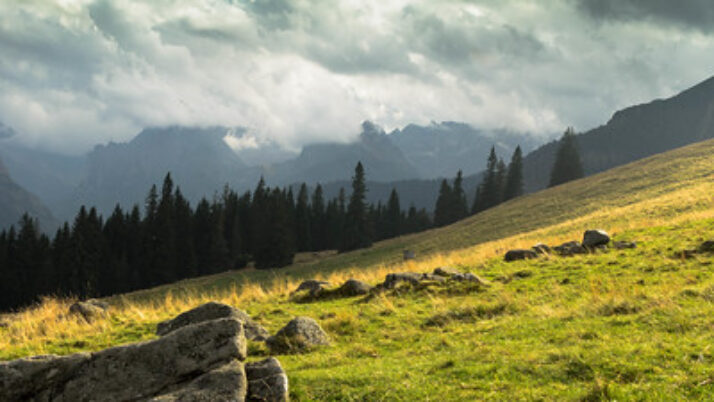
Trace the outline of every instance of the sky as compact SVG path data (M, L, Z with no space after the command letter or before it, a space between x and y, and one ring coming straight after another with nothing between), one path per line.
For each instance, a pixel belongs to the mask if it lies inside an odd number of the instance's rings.
M292 148L319 141L349 141L358 135L361 122L368 119L389 130L412 123L425 125L433 121L461 121L483 129L506 129L549 137L570 125L580 132L605 123L618 108L673 95L714 75L714 9L708 0L584 0L514 1L289 0L0 0L0 136L13 136L25 144L64 153L84 153L98 143L129 140L145 127L169 125L243 127L260 142L269 139Z

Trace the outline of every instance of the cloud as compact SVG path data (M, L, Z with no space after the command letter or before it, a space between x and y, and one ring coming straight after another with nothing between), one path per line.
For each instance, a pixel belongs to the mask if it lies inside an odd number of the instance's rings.
M579 7L591 17L601 20L624 21L649 21L657 23L665 23L684 28L691 28L707 32L714 32L714 9L710 0L692 0L682 1L660 0L577 0Z
M427 124L432 121L463 121L485 129L505 128L545 135L556 133L570 125L582 130L604 122L617 108L672 94L708 77L714 64L714 40L705 27L712 13L687 1L686 10L671 9L666 1L619 1L557 0L541 4L523 0L502 1L350 0L338 2L323 0L162 0L79 0L60 2L29 0L0 3L0 120L16 129L24 143L68 153L84 152L98 142L128 140L146 126L179 125L244 127L258 143L280 143L292 149L314 141L351 141L360 133L360 122L371 119L388 130L411 123Z
M5 125L1 122L0 123L0 139L4 139L13 137L16 134L13 128Z

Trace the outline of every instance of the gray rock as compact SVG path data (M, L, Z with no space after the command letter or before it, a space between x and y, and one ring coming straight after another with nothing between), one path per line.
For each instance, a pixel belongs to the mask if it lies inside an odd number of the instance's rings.
M308 291L312 295L317 295L324 290L325 290L331 285L329 282L316 280L307 280L303 281L293 293L296 293L304 291Z
M329 339L327 335L317 322L313 319L308 317L296 317L274 335L267 339L266 343L270 350L274 354L302 352L307 351L317 346L325 345L329 345Z
M703 252L714 253L714 240L710 240L703 242L698 248L698 252Z
M272 357L261 361L252 363L245 364L246 375L248 380L248 388L247 401L260 401L283 402L289 400L288 389L288 379L282 367L277 359Z
M401 282L405 282L413 284L417 284L423 279L424 275L420 273L404 272L406 273L393 273L387 274L386 278L382 285L385 289L391 289L395 288L397 284Z
M636 244L635 242L623 241L614 241L613 243L613 247L618 250L627 249L632 249L636 248Z
M538 254L547 254L551 252L551 250L549 246L543 243L538 243L532 247L532 250L536 252Z
M588 248L606 245L610 242L610 237L605 231L597 229L598 230L589 230L585 231L583 237L582 246Z
M157 325L156 335L163 336L185 326L222 318L233 318L243 323L245 335L247 339L257 341L263 341L269 336L269 332L264 328L253 320L248 314L241 310L225 304L214 302L210 302L183 313L173 319L162 322Z
M404 250L403 253L403 259L404 261L413 260L416 258L416 255L414 251L410 250Z
M339 288L337 289L337 293L342 296L349 297L355 296L364 295L369 293L372 287L364 282L353 279L349 279Z
M526 249L513 249L515 250L510 250L505 254L504 259L506 262L510 262L520 260L528 259L537 258L537 254L535 251Z
M477 283L482 285L486 285L486 283L480 278L474 274L472 273L465 273L463 274L454 275L450 278L453 280L460 281L472 282Z
M446 266L448 267L438 267L433 271L433 275L445 277L449 278L450 277L457 275L462 275L462 272L461 272L455 268Z
M215 369L210 371L186 383L178 384L169 388L161 395L148 399L153 402L201 402L224 401L244 401L248 385L243 364L237 361L233 361Z
M571 256L577 254L585 254L589 251L584 247L577 241L571 241L552 248L560 255L563 256Z
M236 379L243 371L241 362L246 356L246 343L241 322L231 318L227 318L188 325L156 340L112 348L91 354L83 353L63 357L45 356L0 363L0 400L107 401L143 400L158 396L165 400L213 400L222 398L210 398L211 393L207 390L200 391L201 385L212 384L207 378L216 378L211 372L220 368L218 375L233 367L238 371L230 375ZM243 380L243 387L231 392L241 400L246 391ZM217 391L216 395L224 395L223 391ZM231 364L227 369L221 367Z
M79 301L71 305L69 309L70 315L77 315L82 317L86 322L91 322L100 317L105 316L105 315L109 307L108 303L93 299L85 301Z

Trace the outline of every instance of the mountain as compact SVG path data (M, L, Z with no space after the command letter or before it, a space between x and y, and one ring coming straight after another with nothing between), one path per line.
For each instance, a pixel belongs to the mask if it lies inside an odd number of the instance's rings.
M362 131L356 142L346 144L332 143L313 144L305 146L297 158L265 169L264 175L270 185L285 185L300 182L314 183L319 182L323 183L349 179L353 174L357 162L361 161L365 168L367 176L377 181L386 182L408 179L420 178L418 171L405 157L381 128L369 122L363 122Z
M399 148L410 163L417 168L421 177L426 178L453 177L459 169L466 175L477 173L483 170L491 147L495 146L498 154L508 158L519 144L525 154L543 142L534 137L505 130L486 131L477 129L465 123L451 122L442 122L424 126L410 124L403 128L392 131L389 136L393 143Z
M127 208L136 203L143 203L149 189L154 183L160 186L167 172L171 172L174 184L180 187L183 194L194 203L203 196L211 197L215 192L220 192L225 184L240 188L253 184L259 176L259 170L247 166L225 142L226 129L220 127L202 128L173 127L147 128L128 143L111 143L97 146L87 155L87 177L76 191L70 204L75 210L81 204L96 205L100 211L106 214L118 203Z
M8 170L0 159L0 230L8 227L12 225L16 225L23 214L27 213L34 218L38 219L42 228L49 231L54 230L55 221L50 211L37 197L26 190L13 181L10 176Z
M655 154L714 137L714 76L703 82L672 97L626 108L616 112L605 125L595 128L577 136L577 140L586 175L592 174ZM550 171L554 161L558 142L552 142L541 147L524 158L524 177L527 191L532 192L546 187L549 183Z

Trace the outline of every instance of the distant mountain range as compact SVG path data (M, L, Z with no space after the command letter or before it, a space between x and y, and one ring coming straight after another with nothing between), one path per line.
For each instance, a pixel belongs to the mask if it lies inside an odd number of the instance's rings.
M532 192L547 186L557 144L555 140L536 149L541 138L507 131L483 131L458 122L433 123L425 126L410 125L387 134L378 126L366 121L356 141L349 143L324 143L307 145L298 153L281 147L275 142L259 142L240 128L212 127L208 128L168 127L145 129L129 142L98 145L85 157L67 157L26 148L12 142L13 129L0 123L0 157L4 158L14 179L45 202L60 220L71 219L81 204L96 206L106 215L118 202L126 207L143 203L151 184L159 185L169 170L185 196L194 202L204 196L211 197L227 184L240 191L251 190L262 175L270 186L322 183L327 197L335 196L342 186L348 191L355 164L362 160L367 172L369 202L386 201L392 188L397 188L404 207L433 208L442 177L453 178L458 170L464 170L464 186L468 197L473 197L491 145L506 162L518 144L527 154L524 159L525 191ZM607 124L580 134L577 138L586 174L591 174L687 144L714 137L714 77L670 98L635 106L616 112Z
M0 159L0 230L11 225L16 225L24 213L28 213L32 217L38 219L42 228L46 230L53 230L56 225L56 221L49 210L37 197L26 190L13 181L10 176L8 170Z

